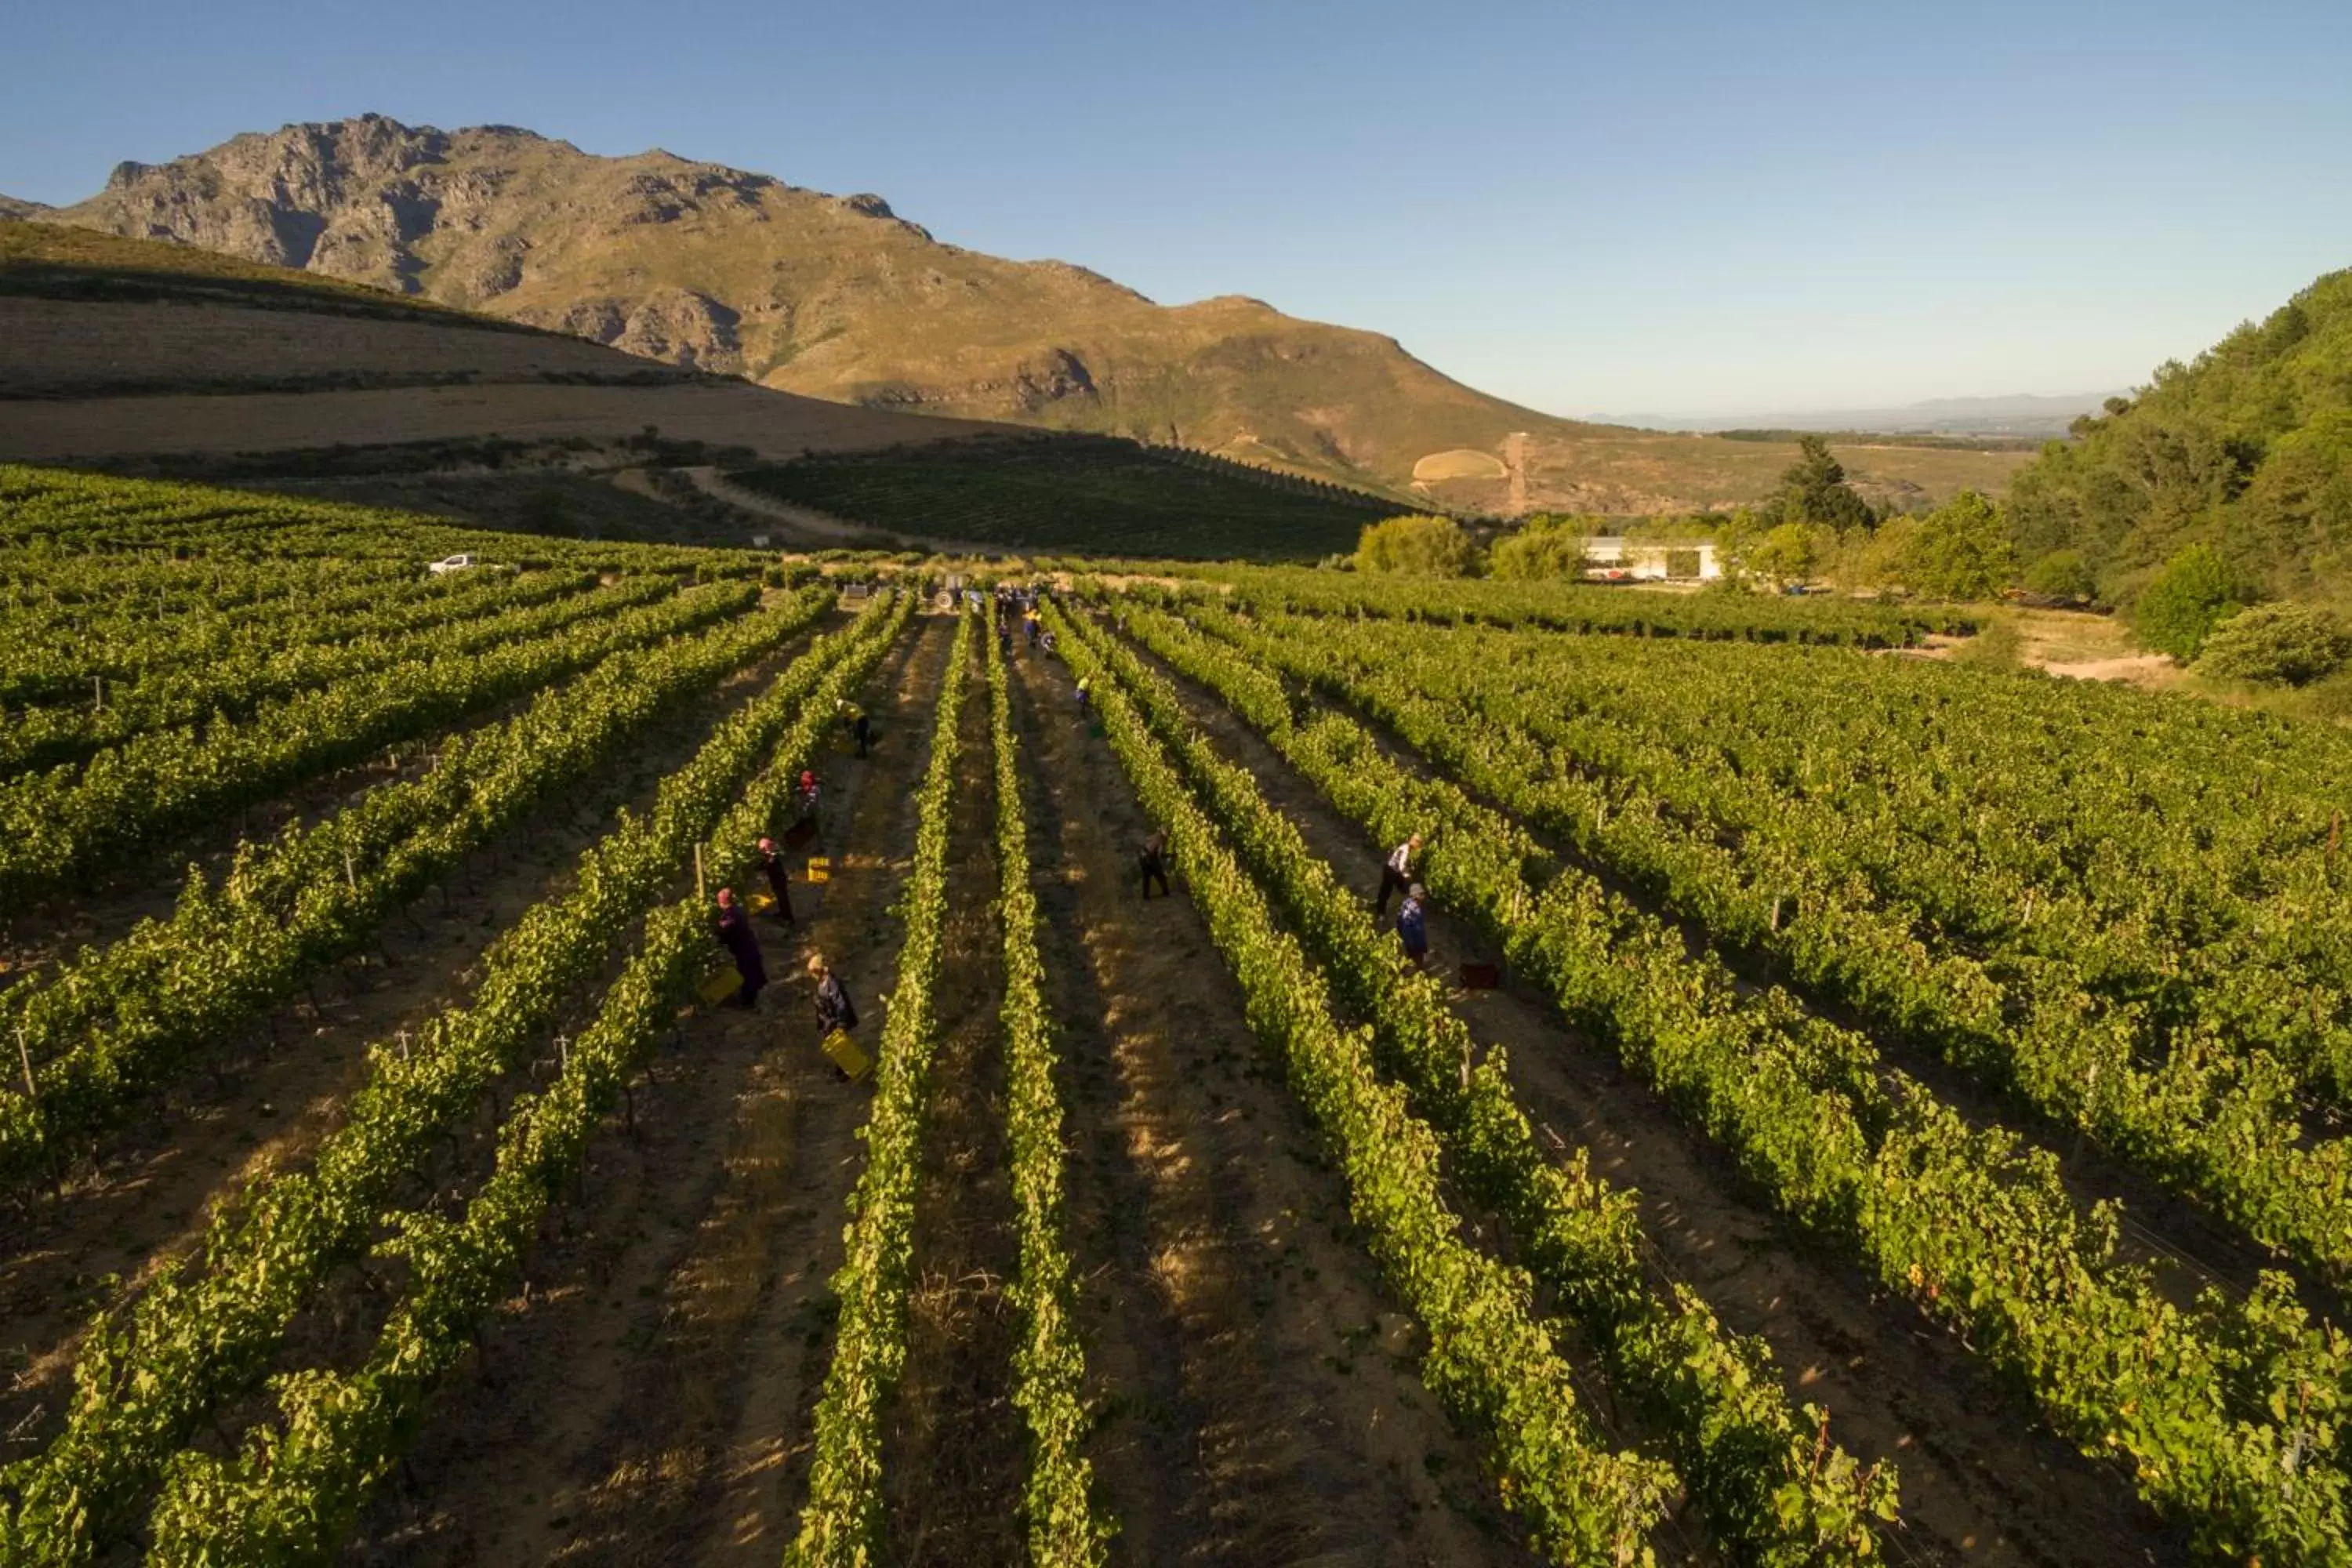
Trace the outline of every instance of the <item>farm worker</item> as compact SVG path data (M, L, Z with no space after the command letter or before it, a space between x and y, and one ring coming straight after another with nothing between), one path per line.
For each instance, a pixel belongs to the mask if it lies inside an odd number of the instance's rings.
M721 888L717 894L718 917L717 931L718 940L730 951L742 981L738 1005L748 1010L755 1008L757 994L766 983L764 963L756 935L730 888Z
M813 821L816 816L820 801L821 786L813 771L803 770L800 777L798 793L801 820Z
M1091 694L1088 679L1082 679L1076 683L1076 705L1081 715L1087 715L1090 710Z
M1379 889L1375 900L1375 918L1384 915L1391 892L1405 891L1409 884L1414 858L1423 847L1423 839L1417 832L1391 852L1384 863Z
M869 717L863 708L853 710L852 731L856 746L856 756L862 759L867 757L871 737L871 724Z
M1034 650L1038 645L1042 630L1042 624L1034 611L1031 610L1025 614L1024 621L1028 643Z
M1009 625L1001 626L998 634L1000 655L1009 659L1013 653L1013 637Z
M1397 920L1397 931L1408 958L1417 970L1423 966L1428 952L1428 942L1425 921L1425 890L1416 882L1410 887Z
M780 922L790 926L796 923L789 892L787 861L772 838L763 836L757 841L761 864L775 900L774 916Z
M1164 830L1155 830L1144 843L1139 852L1142 897L1148 902L1153 884L1157 882L1162 896L1172 896L1168 879L1165 862L1168 836Z
M1055 655L1056 647L1055 634L1049 628L1043 632L1040 641L1040 645L1043 650L1049 658Z
M814 1004L822 1036L829 1036L836 1030L855 1029L858 1022L856 1012L843 984L830 970L822 953L811 954L807 962L807 973L816 983Z

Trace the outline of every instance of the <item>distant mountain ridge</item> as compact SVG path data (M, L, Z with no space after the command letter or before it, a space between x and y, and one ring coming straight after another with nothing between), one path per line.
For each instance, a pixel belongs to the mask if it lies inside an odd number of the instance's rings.
M1409 485L1416 461L1452 447L1495 451L1514 430L1567 437L1580 426L1486 395L1439 374L1383 335L1298 320L1240 295L1168 308L1084 268L1059 261L1013 262L943 244L874 195L827 195L761 174L658 153L607 159L512 126L443 131L369 116L249 135L164 164L121 163L97 196L38 216L129 237L167 239L365 282L576 334L634 353L842 402L1139 437L1394 489Z
M2112 392L2057 395L2019 395L1930 399L1893 406L1699 416L1653 415L1594 415L1594 422L1654 429L1708 432L1740 429L1846 430L1903 434L2054 437L2064 435L2073 419L2099 411Z

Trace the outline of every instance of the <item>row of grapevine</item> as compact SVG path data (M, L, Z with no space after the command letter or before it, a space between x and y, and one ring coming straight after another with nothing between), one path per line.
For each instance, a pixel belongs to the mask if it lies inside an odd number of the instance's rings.
M1591 1173L1586 1151L1575 1150L1562 1169L1543 1153L1528 1119L1513 1100L1500 1051L1477 1061L1468 1028L1446 1005L1438 982L1402 963L1400 951L1243 769L1224 761L1190 727L1173 690L1120 646L1102 646L1066 619L1071 637L1120 684L1325 969L1344 1003L1373 1024L1379 1067L1404 1085L1413 1110L1446 1140L1452 1168L1472 1195L1505 1218L1539 1282L1551 1289L1602 1356L1612 1384L1643 1408L1664 1435L1712 1532L1748 1562L1775 1565L1868 1562L1878 1556L1872 1521L1895 1518L1897 1485L1891 1469L1863 1467L1827 1440L1828 1414L1815 1406L1792 1409L1767 1345L1727 1331L1701 1299L1679 1285L1664 1294L1646 1286L1635 1200ZM1189 638L1171 650L1260 727L1280 733L1292 722L1280 686L1211 644Z
M13 1039L33 1079L27 1089L0 1088L0 1190L57 1171L83 1137L112 1123L133 1096L166 1079L194 1056L284 1001L322 968L363 948L382 921L566 785L603 763L674 703L771 651L830 611L835 595L821 588L695 637L618 654L575 681L545 692L516 717L453 741L424 777L370 790L354 807L315 824L291 824L268 844L247 846L216 889L194 871L174 911L0 994L0 1037Z
M270 797L305 779L393 745L431 736L472 713L537 689L622 650L691 632L749 608L759 590L744 584L711 584L595 624L478 654L423 657L293 700L241 722L212 725L201 735L187 730L155 731L101 753L79 768L63 767L0 783L0 901L38 897L153 843L159 836Z
M861 1134L866 1159L849 1200L845 1260L829 1283L839 1304L834 1352L815 1415L810 1492L785 1561L795 1568L865 1564L873 1561L880 1542L881 1412L904 1367L915 1194L924 1113L938 1037L935 993L941 966L950 817L975 616L961 616L937 702L929 763L916 795L918 820L914 858L897 907L905 932L877 1055L872 1108Z
M1751 837L1913 914L1923 928L2024 977L2044 973L2087 993L2150 1059L2185 1037L2192 1049L2263 1050L2294 1070L2309 1089L2352 1105L2352 851L2343 842L2352 743L2337 730L2071 681L2023 680L1907 661L1771 657L1758 650L1598 647L1483 632L1449 631L1393 640L1390 657L1426 665L1474 703L1492 692L1534 736L1612 788L1622 779L1722 833ZM1542 692L1542 703L1516 704L1514 690Z
M407 563L388 559L344 562L321 559L261 562L165 553L113 556L46 543L0 545L0 605L11 621L41 631L71 632L90 626L139 621L177 628L176 622L234 626L247 619L278 620L279 608L289 602L307 603L326 616L365 607L386 599L411 602L453 592L466 585L458 581L424 574Z
M131 1510L204 1415L261 1374L292 1318L330 1268L362 1253L390 1195L509 1073L530 1058L576 996L604 971L614 942L677 876L782 737L809 714L828 716L903 631L913 605L905 596L872 604L846 631L822 637L760 698L722 723L689 764L663 781L650 817L631 816L583 855L570 895L530 910L485 955L473 1000L433 1018L410 1039L371 1046L368 1079L307 1169L265 1179L214 1216L194 1259L163 1270L125 1310L94 1322L78 1358L65 1429L44 1451L0 1471L0 1562L47 1565L84 1563L122 1531Z
M1053 1075L1056 1042L1044 992L1045 968L1037 947L1038 911L1033 889L1005 661L994 638L985 638L993 752L1005 992L1001 1015L1007 1071L1006 1121L1020 1268L1007 1293L1023 1316L1024 1332L1014 1358L1013 1401L1024 1413L1031 1441L1024 1503L1032 1568L1093 1568L1104 1563L1111 1526L1091 1502L1092 1470L1083 1450L1091 1420L1082 1395L1086 1363L1075 1320L1076 1288L1063 1231L1064 1118Z
M676 593L677 580L651 575L541 603L534 577L505 580L522 594L522 602L484 601L463 622L439 625L408 637L331 645L306 644L292 652L259 661L213 660L196 669L110 689L94 683L88 706L37 708L17 715L0 734L0 778L82 762L138 736L166 728L203 729L227 720L249 721L268 703L275 713L292 699L372 675L418 658L444 658L468 656L541 637L657 602Z
M606 572L688 574L708 579L757 577L762 570L761 557L746 552L497 532L437 517L172 481L137 480L0 463L0 549L66 552L121 559L194 552L219 563L253 562L278 571L314 558L331 558L338 572L379 568L398 576L414 574L424 563L461 551L528 570L544 566Z
M2293 1074L2260 1047L2184 1035L2149 1068L2141 1017L2096 1004L2074 962L2055 959L1990 965L1972 953L1920 939L1915 908L1885 902L1839 863L1869 826L1851 819L1816 823L1803 837L1779 830L1788 816L1749 815L1736 838L1629 774L1595 781L1540 739L1558 706L1557 688L1536 674L1486 661L1464 662L1391 639L1383 658L1288 623L1285 658L1291 672L1374 716L1453 775L1703 930L1717 947L1769 957L1805 987L1884 1028L1932 1045L1947 1060L2102 1143L2156 1179L2341 1283L2352 1271L2352 1143L2339 1138L2305 1147Z
M1380 1080L1366 1034L1344 1029L1334 1017L1331 984L1276 919L1265 895L1161 752L1144 721L1065 617L1054 620L1073 671L1090 681L1108 737L1147 812L1166 828L1191 892L1244 993L1252 1026L1286 1058L1291 1087L1338 1157L1349 1190L1350 1207L1388 1280L1430 1336L1422 1379L1481 1441L1509 1507L1524 1518L1546 1559L1559 1563L1626 1564L1654 1561L1647 1538L1678 1484L1670 1466L1603 1447L1576 1394L1569 1367L1531 1310L1532 1283L1525 1273L1472 1247L1443 1194L1443 1142L1395 1087Z
M166 615L142 598L109 597L104 613L47 616L11 609L12 642L0 648L0 710L44 704L79 705L113 697L120 689L205 666L251 665L301 657L303 647L400 637L475 614L488 604L516 607L576 594L596 585L595 574L580 571L543 571L523 574L486 573L338 582L333 591L302 592L278 574L239 573L236 587L245 596L228 610L192 609ZM25 563L16 557L0 557L0 570L21 585ZM55 578L37 565L32 580L46 585Z
M1423 878L1440 900L1482 924L1518 970L1554 995L1569 1022L1606 1044L1703 1133L1724 1145L1785 1214L1854 1254L1886 1285L1967 1334L1975 1350L2032 1389L2050 1424L2089 1454L2125 1461L2147 1500L2186 1528L2209 1559L2300 1564L2349 1563L2345 1475L2347 1341L2333 1330L2314 1327L2282 1276L2238 1303L2210 1292L2188 1312L2165 1300L2141 1268L2117 1260L2113 1211L2078 1215L2053 1161L1999 1129L1972 1129L1920 1086L1886 1068L1864 1038L1805 1015L1778 991L1745 997L1711 954L1694 960L1679 935L1572 868L1557 871L1519 826L1442 781L1419 779L1393 762L1354 721L1328 711L1268 739L1344 814L1384 841L1430 833ZM1234 617L1201 616L1200 622L1256 657L1279 657L1268 638ZM1139 605L1126 614L1137 634L1172 638L1181 623Z
M358 1370L306 1369L274 1379L278 1409L228 1459L192 1447L173 1457L152 1519L152 1562L168 1568L288 1568L330 1561L372 1491L401 1457L427 1399L462 1359L511 1288L543 1218L579 1165L591 1135L659 1040L669 1033L711 954L709 905L696 892L652 911L637 950L605 996L595 1020L564 1049L557 1079L543 1095L518 1097L499 1130L494 1172L454 1221L425 1206L385 1215L380 1253L406 1262L406 1288ZM700 846L704 866L725 880L749 868L757 837L777 827L793 795L799 769L815 754L835 718L835 700L864 674L861 659L842 662L800 705L798 717L762 772Z
M1918 642L1925 633L1970 630L1974 624L1965 612L1943 606L1892 606L1847 599L1794 600L1769 595L1728 593L1668 595L1571 583L1449 580L1443 594L1433 594L1425 582L1379 574L1354 574L1222 563L1213 568L1174 569L1213 584L1208 596L1262 612L1285 611L1443 624L1477 624L1658 638L1840 645L1868 647L1906 647Z

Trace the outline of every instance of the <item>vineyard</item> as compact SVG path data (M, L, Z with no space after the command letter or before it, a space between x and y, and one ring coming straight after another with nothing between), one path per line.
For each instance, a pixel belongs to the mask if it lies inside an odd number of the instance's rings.
M1896 605L1396 579L1194 562L826 560L524 536L252 493L0 467L0 1564L2352 1564L2352 737L2256 713L1914 655L1969 618ZM1430 953L1408 957L1380 868L1406 842ZM1013 537L1019 517L961 514L946 479L919 496L941 537ZM755 1005L717 931L724 888L764 961ZM1229 531L1332 500L1270 489ZM1169 549L1158 511L1104 548Z

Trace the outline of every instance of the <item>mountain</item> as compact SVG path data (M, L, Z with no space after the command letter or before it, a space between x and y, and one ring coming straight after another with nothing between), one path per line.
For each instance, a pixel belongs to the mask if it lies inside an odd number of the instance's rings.
M814 399L639 357L561 333L358 283L184 246L37 222L0 220L0 461L28 459L215 480L461 517L493 527L706 543L925 541L1105 553L1313 558L1351 549L1363 524L1396 510L1394 501L1228 461L1107 437L941 418Z
M572 333L633 353L842 402L1144 437L1318 470L1360 471L1404 484L1415 461L1435 449L1496 447L1507 433L1567 424L1461 386L1382 336L1292 319L1259 301L1232 296L1170 309L1076 265L1004 260L941 243L874 195L829 196L760 174L656 153L605 159L518 128L491 126L446 132L372 116L237 137L214 150L158 166L120 164L100 195L53 217L131 237L173 239L278 265L317 270Z
M1593 416L1594 420L1655 429L1707 432L1761 429L2052 438L2064 435L2072 420L2101 408L2108 392L2062 395L2021 395L1932 399L1895 406L1725 416Z
M37 217L47 213L51 210L42 204L12 197L0 193L0 220L25 219Z
M2246 322L2186 366L2175 360L2158 368L2149 385L2075 423L2076 442L2053 445L2018 476L2008 503L2011 527L2025 559L2063 549L2081 550L2108 593L2124 595L2171 554L2190 542L2212 542L2251 582L2277 595L2352 596L2352 268L2324 275L2260 323Z
M119 235L172 240L425 296L688 367L742 376L772 388L866 406L1127 436L1478 510L1559 508L1638 513L1731 504L1764 493L1794 448L1632 433L1553 417L1465 387L1376 333L1303 321L1239 295L1166 307L1083 268L1058 261L1013 262L940 242L874 195L826 195L760 174L656 152L608 159L512 126L441 132L370 115L248 135L163 165L120 164L98 196L42 216ZM1998 489L2012 462L1894 453L1847 463L1864 489L1888 500L1933 498L1966 483Z

